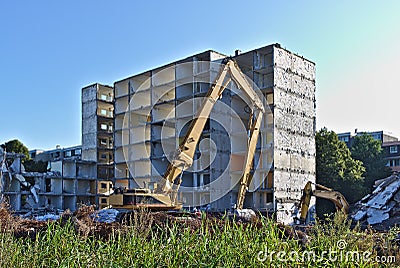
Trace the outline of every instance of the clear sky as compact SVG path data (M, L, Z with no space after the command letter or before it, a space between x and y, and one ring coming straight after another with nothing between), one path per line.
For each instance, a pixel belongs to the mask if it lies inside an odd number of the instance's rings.
M233 55L236 48L245 52L274 42L315 62L317 66L317 129L325 126L338 132L360 130L384 130L400 135L399 105L400 77L400 1L291 1L134 1L128 0L110 1L98 0L40 1L4 1L0 2L0 89L1 97L0 144L16 137L31 149L37 148L50 149L59 144L63 147L81 144L81 88L96 82L110 85L126 77L208 49L212 49L228 55Z

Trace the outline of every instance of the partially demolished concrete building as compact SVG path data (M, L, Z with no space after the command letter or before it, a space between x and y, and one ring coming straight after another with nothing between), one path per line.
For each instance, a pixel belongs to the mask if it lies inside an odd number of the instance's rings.
M97 181L95 171L95 162L81 160L80 157L69 157L61 159L57 158L50 162L52 170L44 173L36 172L26 172L22 163L23 155L11 153L6 153L0 150L1 168L1 197L6 198L12 210L19 212L27 212L33 210L46 210L61 211L66 209L75 210L77 209L78 204L96 204L99 195L97 192Z
M62 208L76 209L76 204L85 198L94 204L102 203L101 195L110 189L108 184L100 185L102 181L110 181L117 187L152 187L159 181L168 165L170 153L178 146L200 104L198 99L204 96L214 81L220 64L227 56L217 52L209 50L127 78L116 82L113 87L96 84L82 88L82 155L69 170L66 158L62 165L62 173L59 178L50 178L50 184L44 183L42 187L49 204ZM252 181L247 194L244 207L253 208L266 213L275 213L278 221L288 223L292 222L296 204L300 199L302 190L307 181L315 182L315 63L282 48L278 43L243 53L237 51L233 57L263 98L265 107L269 110L264 116L254 162ZM183 173L179 197L185 207L203 207L216 211L231 209L237 198L238 183L243 167L247 146L246 128L249 122L248 105L235 84L231 82L214 108L204 130L192 168ZM88 169L77 167L88 163Z
M270 107L270 112L265 114L261 129L260 139L254 162L254 173L244 206L266 212L275 212L278 220L286 223L291 222L296 202L300 201L301 191L307 181L315 182L315 64L275 44L243 53L238 53L233 57L243 72L254 82L264 97L266 106ZM141 187L158 182L168 166L168 156L179 144L179 137L183 136L188 123L193 117L199 105L194 99L204 96L213 82L218 71L217 63L221 62L226 56L214 51L207 51L116 82L114 86L115 106L115 177L114 182L117 187ZM245 103L237 93L232 82L220 100L226 107L214 107L211 117L202 134L206 142L200 143L198 156L203 159L194 162L194 169L183 174L179 197L186 207L205 206L212 210L222 210L231 209L237 198L238 187L237 183L241 175L248 141L239 133L240 127L233 125L232 114L237 115L246 127L248 123L248 114ZM223 182L212 184L218 180ZM227 110L235 111L230 114Z

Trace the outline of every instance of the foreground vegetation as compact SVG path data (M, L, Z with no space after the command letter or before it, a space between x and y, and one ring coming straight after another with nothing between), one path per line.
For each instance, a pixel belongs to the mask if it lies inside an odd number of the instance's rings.
M323 224L319 223L302 231L297 231L292 228L279 225L268 219L258 220L252 223L245 223L209 218L186 220L146 213L138 213L132 220L132 225L96 223L86 216L74 214L55 222L38 224L39 228L26 221L16 219L3 213L0 215L2 231L0 235L1 248L0 255L0 267L187 267L263 267L370 267L383 266L394 267L399 264L400 257L397 245L393 242L398 230L383 234L349 228L349 223L340 216ZM376 262L376 256L386 256L383 263ZM28 226L23 233L20 225ZM394 256L398 262L394 263Z

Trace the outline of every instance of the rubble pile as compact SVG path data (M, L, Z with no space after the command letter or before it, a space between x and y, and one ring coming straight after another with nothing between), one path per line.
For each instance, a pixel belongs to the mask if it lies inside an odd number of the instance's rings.
M118 221L117 217L119 213L118 210L114 209L103 209L93 213L91 216L92 217L94 221L102 223L109 223L116 222Z
M92 215L94 211L93 206L82 206L80 209L73 213L67 210L60 215L56 215L48 214L44 216L38 216L30 218L23 218L12 214L9 210L7 205L1 202L0 207L0 232L13 234L12 235L17 238L28 238L35 239L38 234L47 230L49 226L49 222L52 222L57 225L63 226L67 224L72 224L79 235L86 237L91 236L102 239L109 239L113 234L120 233L127 233L128 228L123 226L118 223L99 223L92 220Z
M399 175L395 173L389 177L378 181L375 184L376 188L372 193L367 195L356 204L353 211L352 219L362 224L369 225L376 227L388 228L400 224L400 180Z
M111 238L118 234L123 235L127 235L133 232L134 235L143 235L148 238L152 234L168 230L171 226L175 226L181 230L188 230L192 233L196 233L202 226L207 225L206 229L212 233L225 230L227 224L239 224L246 228L264 228L264 224L259 221L250 222L242 221L234 221L213 215L203 214L201 218L197 215L173 214L166 212L157 212L139 211L132 215L130 220L121 223L113 221L116 215L117 210L111 209L96 211L93 206L81 206L78 210L73 213L68 210L57 216L50 214L39 217L23 218L12 214L4 204L0 204L0 232L13 234L16 238L25 238L36 239L37 235L48 230L50 222L57 225L63 226L67 224L72 224L78 235L84 237L93 237L106 240ZM276 225L281 231L280 235L284 238L289 239L297 239L302 245L308 241L306 233L281 224Z

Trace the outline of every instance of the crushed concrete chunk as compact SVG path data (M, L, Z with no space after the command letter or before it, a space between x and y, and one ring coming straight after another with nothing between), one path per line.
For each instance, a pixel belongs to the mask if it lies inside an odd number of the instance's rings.
M117 217L119 213L119 211L115 209L101 209L103 210L96 211L92 216L95 221L100 222L108 223L115 222L117 221Z
M398 191L394 196L393 200L397 202L398 203L400 203L400 191Z
M47 214L42 216L37 216L34 218L38 221L43 221L56 220L60 219L60 215L51 214Z
M14 173L21 173L21 159L19 158L15 158L10 167L9 168L10 171Z
M385 179L380 180L376 188L372 193L367 195L356 204L358 210L354 212L353 217L352 215L353 220L358 221L365 222L371 225L380 224L384 224L385 220L390 225L395 218L400 216L400 179L397 173ZM386 220L391 219L388 221Z
M26 187L28 187L30 185L25 179L22 175L18 174L16 174L14 175L16 179L20 182L20 184Z
M359 210L353 217L353 218L355 221L359 221L363 219L366 215L367 214L366 211Z
M369 207L378 208L378 209L383 207L393 196L400 188L400 180L396 180L393 182L382 190L383 191L378 193L372 198L371 198L367 204Z
M36 203L40 202L39 201L39 198L36 191L36 187L31 187L30 192L31 190L31 192L34 197Z
M389 215L388 210L382 210L373 208L369 208L367 212L367 216L368 216L367 220L368 224L372 225L376 224L381 223L386 220L389 219Z

